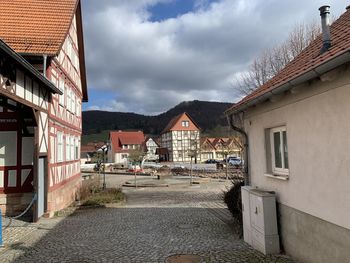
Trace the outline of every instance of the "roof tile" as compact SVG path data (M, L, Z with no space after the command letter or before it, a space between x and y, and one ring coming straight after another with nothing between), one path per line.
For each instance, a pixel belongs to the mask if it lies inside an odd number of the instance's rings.
M21 53L40 54L55 55L58 53L67 33L72 20L78 0L0 0L1 17L0 22L0 37L17 52Z

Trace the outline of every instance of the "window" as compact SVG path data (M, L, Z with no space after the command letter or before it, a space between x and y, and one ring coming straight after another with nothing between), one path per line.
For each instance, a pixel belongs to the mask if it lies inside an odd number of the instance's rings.
M74 160L74 143L75 139L72 135L70 138L70 160Z
M75 96L74 92L72 92L71 97L72 103L71 107L71 111L74 115L76 113L76 109Z
M75 143L75 160L78 160L79 158L79 143L80 145L78 138L76 138Z
M61 132L57 132L57 160L58 162L62 162L63 160L63 148L64 150L63 143L63 134Z
M70 136L68 135L66 135L66 161L69 161L71 156L70 153Z
M272 167L272 171L275 175L276 174L288 175L289 169L288 154L287 139L287 135L286 128L284 125L283 127L279 127L271 129L270 130L270 136Z
M189 127L189 121L182 121L182 127Z
M65 90L64 79L61 77L59 80L59 86L60 92L61 90L63 94L61 95L59 95L59 104L63 106L64 106L64 98Z
M67 110L69 110L70 112L71 108L71 90L70 89L66 89L67 93L67 103L66 107L67 105Z

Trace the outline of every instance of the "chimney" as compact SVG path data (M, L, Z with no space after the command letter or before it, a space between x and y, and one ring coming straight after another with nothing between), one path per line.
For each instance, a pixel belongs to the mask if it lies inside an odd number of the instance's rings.
M329 25L330 27L330 6L326 5L319 7L319 9L321 18L322 30L323 41L323 45L320 52L321 54L327 51L328 51L331 46L331 41L330 30Z

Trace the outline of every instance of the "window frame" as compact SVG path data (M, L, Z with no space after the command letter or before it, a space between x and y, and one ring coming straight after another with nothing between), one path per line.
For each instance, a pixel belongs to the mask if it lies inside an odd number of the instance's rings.
M272 173L278 175L283 175L288 176L289 174L289 158L288 161L288 168L286 168L285 161L285 157L283 148L285 144L283 137L283 132L286 132L286 139L287 137L287 131L286 126L278 126L280 127L271 128L270 131L270 141L271 159L271 163ZM281 156L280 154L281 160L281 164L282 168L278 167L276 167L275 156L275 148L274 135L275 133L279 133L280 139L280 150ZM287 157L288 155L288 138L286 143L287 147Z
M62 93L62 95L59 95L59 105L64 106L65 106L65 81L63 77L60 77L59 80L59 88Z
M61 132L57 132L57 162L63 162L64 150L64 144L63 133Z
M185 120L183 120L182 123L182 127L189 127L189 121Z

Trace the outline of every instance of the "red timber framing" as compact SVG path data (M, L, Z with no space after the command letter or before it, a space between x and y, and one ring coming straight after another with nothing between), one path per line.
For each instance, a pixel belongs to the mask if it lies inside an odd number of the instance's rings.
M73 202L81 182L80 177L80 145L82 126L81 110L83 101L87 101L87 88L85 66L81 4L81 0L49 0L50 4L46 1L37 0L25 1L20 5L17 1L7 0L1 0L0 6L7 10L6 17L15 17L22 12L22 7L26 7L26 16L21 20L13 20L10 24L6 19L0 20L0 36L7 40L13 48L23 56L26 62L32 65L45 76L57 90L47 93L44 104L34 105L36 125L35 150L42 165L44 156L46 182L47 181L45 212L52 216L54 211L60 210ZM28 7L40 7L40 15ZM27 32L22 38L17 35L18 30ZM41 33L37 34L39 29L33 28L32 24L37 24ZM45 21L49 22L51 26L46 26ZM56 39L53 43L48 39ZM36 185L35 176L34 171L34 185ZM33 89L33 99L36 91Z
M81 112L81 107L83 95L82 89L79 56L76 16L74 16L69 30L60 52L57 57L53 57L46 71L47 77L63 91L63 95L53 96L52 102L49 106L49 152L48 156L49 196L52 192L53 198L49 199L49 212L60 209L67 205L68 200L61 203L55 200L55 191L62 191L70 196L76 193L70 193L63 188L68 184L75 181L80 180L80 143L82 123Z
M37 188L35 183L37 172L37 159L40 151L42 155L47 155L48 141L48 111L53 92L59 92L59 90L20 56L8 47L4 42L0 41L0 192L1 200L0 205L4 213L10 215L24 209L28 204ZM29 193L29 200L27 197Z

